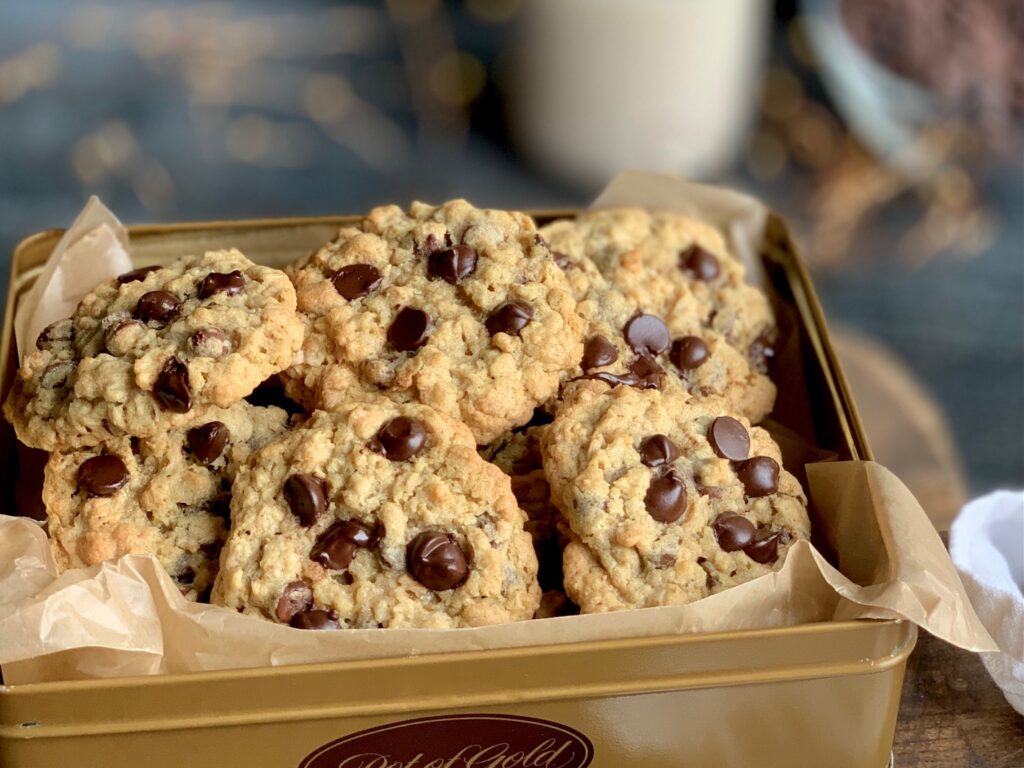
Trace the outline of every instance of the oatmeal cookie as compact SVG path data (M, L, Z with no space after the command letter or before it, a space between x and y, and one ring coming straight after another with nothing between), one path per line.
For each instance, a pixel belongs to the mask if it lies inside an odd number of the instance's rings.
M307 629L397 627L452 628L484 625L531 618L538 606L537 562L508 478L477 455L475 442L467 427L428 407L380 399L316 414L304 425L262 448L239 472L232 500L233 527L226 544L212 602L279 622Z
M594 382L577 387L542 436L543 465L554 499L567 518L573 534L564 556L566 593L587 612L688 603L780 568L792 543L811 534L805 497L798 481L782 468L780 451L768 433L729 413L726 402L712 398L695 399L678 390L640 390L629 387L613 388Z
M147 437L191 420L192 411L206 405L228 407L250 393L264 379L289 365L302 340L303 326L295 312L295 292L284 272L254 264L234 249L183 258L166 267L145 267L99 285L80 302L73 317L49 325L36 340L36 349L26 356L3 411L25 444L47 450L93 446L112 438L126 436Z
M90 448L54 452L46 465L42 497L48 513L48 530L55 559L60 569L89 566L128 554L150 554L157 557L187 596L194 599L208 595L216 572L219 554L229 526L229 505L233 478L239 465L256 449L286 428L288 416L282 409L251 406L243 402L224 409L208 406L193 413L191 422L146 438L115 438Z
M462 200L435 207L415 203L407 215L394 205L375 209L359 225L342 228L337 239L289 270L297 289L299 309L309 326L302 352L284 378L288 393L309 409L333 410L360 396L381 393L397 401L419 401L466 423L482 446L516 425L526 422L535 407L556 393L561 375L580 359L582 326L564 276L528 216L519 213L477 209Z

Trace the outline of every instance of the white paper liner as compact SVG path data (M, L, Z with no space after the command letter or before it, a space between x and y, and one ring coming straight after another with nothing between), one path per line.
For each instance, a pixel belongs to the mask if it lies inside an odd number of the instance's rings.
M923 510L897 478L876 463L823 461L806 465L816 531L838 555L837 569L808 542L797 542L780 571L689 605L540 620L477 629L301 631L221 608L187 602L153 557L135 556L57 575L42 528L28 519L0 516L0 662L7 685L41 681L238 668L541 645L553 643L770 627L855 618L903 618L950 642L973 651L997 648L976 616L942 544ZM741 194L666 177L631 172L616 178L594 206L633 205L687 211L711 221L727 232L732 246L755 262L767 212L762 204ZM72 312L84 275L92 283L126 270L123 233L113 217L101 217L92 230L65 238L69 247L54 256L44 272L57 287L41 286L25 300L24 313L34 295L55 307L37 311L19 338L33 339L33 329ZM89 251L98 247L112 251L108 259ZM91 202L76 225L88 224ZM103 260L103 274L89 265Z

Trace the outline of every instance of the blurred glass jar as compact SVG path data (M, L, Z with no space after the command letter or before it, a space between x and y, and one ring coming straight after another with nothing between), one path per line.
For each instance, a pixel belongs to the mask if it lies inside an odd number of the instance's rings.
M508 77L510 130L521 152L542 170L588 188L601 186L618 171L627 168L677 173L696 178L714 177L731 167L741 150L758 103L761 69L766 51L771 6L764 0L533 0L524 7Z

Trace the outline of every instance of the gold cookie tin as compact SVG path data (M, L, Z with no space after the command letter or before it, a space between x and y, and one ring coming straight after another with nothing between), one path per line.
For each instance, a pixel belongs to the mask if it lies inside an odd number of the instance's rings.
M678 768L881 768L888 765L906 662L916 640L916 626L903 621L845 621L771 629L595 642L568 642L556 646L177 675L0 686L0 765L5 768L217 766L221 768ZM803 424L818 446L848 460L872 458L807 273L781 220L771 217L763 260L772 299L795 319L813 413ZM133 255L140 263L157 263L186 252L234 245L258 262L282 265L328 241L346 217L130 227ZM5 398L17 366L12 316L62 232L47 231L24 240L14 252L0 351L0 387ZM5 423L0 436L5 513L27 508L14 497L38 482ZM778 408L807 408L806 402L786 403L783 389ZM570 212L541 212L540 222Z

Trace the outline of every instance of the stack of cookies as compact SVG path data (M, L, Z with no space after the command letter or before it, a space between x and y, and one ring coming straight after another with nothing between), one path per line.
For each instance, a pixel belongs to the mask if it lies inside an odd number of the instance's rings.
M478 626L555 615L687 603L778 569L795 540L810 536L805 497L767 432L752 425L771 412L776 390L767 375L775 329L770 308L715 229L683 215L630 210L592 212L539 229L529 216L452 202L439 206L381 207L284 272L253 264L237 251L219 251L129 273L93 289L69 319L48 326L26 358L4 409L23 443L50 451L43 492L54 556L61 568L82 567L131 553L155 555L186 596L305 629Z

